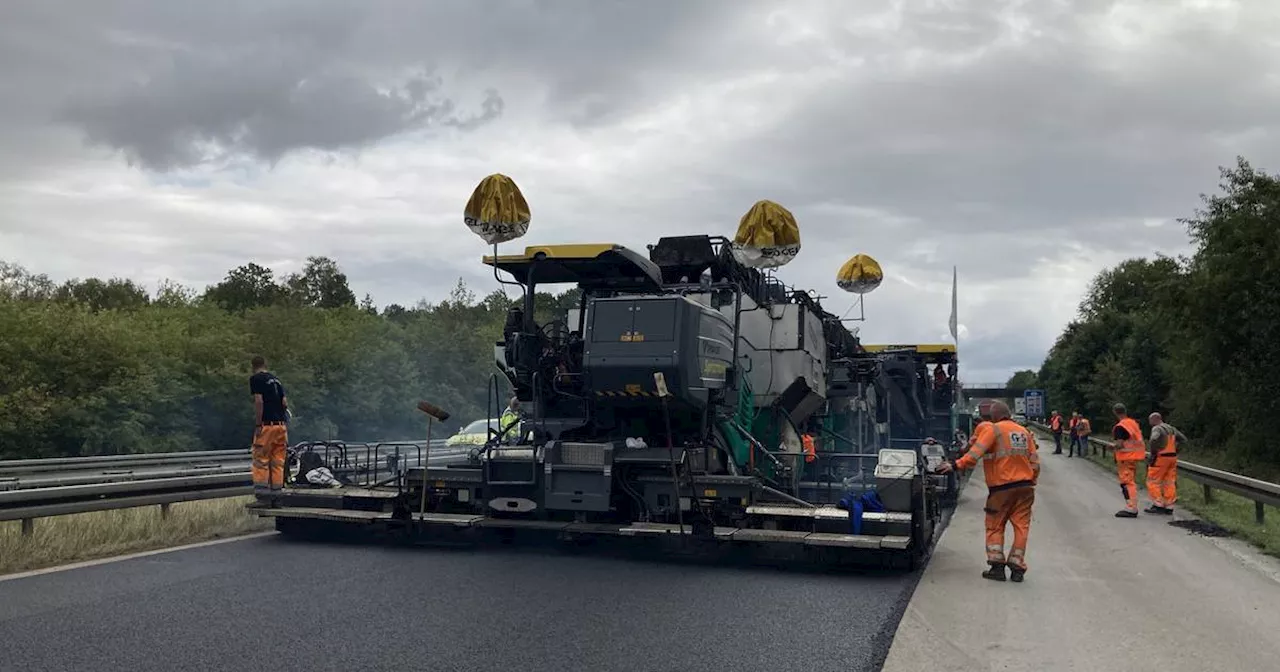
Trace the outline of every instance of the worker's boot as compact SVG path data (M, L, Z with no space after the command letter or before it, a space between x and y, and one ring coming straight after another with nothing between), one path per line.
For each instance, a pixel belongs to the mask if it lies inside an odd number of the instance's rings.
M982 577L991 580L1003 582L1006 581L1005 564L990 562L988 570L982 573Z
M1122 510L1115 513L1115 517L1120 518L1134 518L1138 517L1138 513L1136 511L1132 511L1125 509L1127 510Z
M1025 573L1025 569L1010 566L1010 580L1014 582L1023 582Z

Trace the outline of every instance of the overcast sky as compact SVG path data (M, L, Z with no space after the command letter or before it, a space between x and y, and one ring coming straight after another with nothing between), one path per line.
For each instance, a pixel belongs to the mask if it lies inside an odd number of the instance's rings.
M487 248L462 222L462 209L478 179L498 171L514 177L530 202L533 225L521 244L612 241L640 247L666 233L705 232L732 236L742 214L759 198L773 199L794 211L802 229L802 252L779 276L829 295L828 308L842 314L852 300L835 286L834 272L848 256L866 252L882 262L887 279L866 301L863 342L936 342L947 339L952 264L958 266L962 364L968 382L1004 380L1014 369L1038 367L1095 272L1126 257L1188 251L1185 229L1173 219L1189 215L1238 153L1266 171L1280 164L1280 2L1049 0L776 0L504 0L408 2L295 0L6 0L0 4L0 258L54 277L127 276L154 287L165 278L202 288L249 260L291 273L311 254L338 259L358 296L370 292L379 305L441 299L460 277L482 294L497 286L478 261Z

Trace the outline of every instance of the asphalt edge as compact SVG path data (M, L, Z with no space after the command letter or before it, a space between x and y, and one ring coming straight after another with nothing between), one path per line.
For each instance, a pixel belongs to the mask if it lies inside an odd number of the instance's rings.
M932 562L934 552L949 528L951 522L959 506L958 497L956 504L943 510L942 516L927 553L920 567L913 571L897 597L893 607L892 615L886 622L884 626L871 640L873 651L867 670L877 672L883 669L906 612L923 577ZM965 483L966 489L971 484Z
M89 560L62 565L8 574L0 576L0 583L8 581L112 563L162 554L248 540L278 534L275 530L270 530L182 545Z

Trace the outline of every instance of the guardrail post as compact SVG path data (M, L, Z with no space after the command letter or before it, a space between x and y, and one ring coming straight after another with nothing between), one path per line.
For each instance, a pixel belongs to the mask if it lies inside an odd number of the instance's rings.
M1259 501L1255 501L1255 517L1257 524L1261 525L1264 524L1264 515L1265 515L1263 502Z
M161 515L162 519L167 519L170 517L171 509L171 503L164 503L160 505Z
M1210 486L1207 484L1203 484L1203 491L1204 499L1206 503L1212 502L1212 492Z
M23 518L21 521L21 533L23 537L31 537L34 532L34 518Z

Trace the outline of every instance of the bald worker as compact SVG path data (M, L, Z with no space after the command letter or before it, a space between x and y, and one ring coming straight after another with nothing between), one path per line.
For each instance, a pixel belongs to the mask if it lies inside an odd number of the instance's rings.
M981 574L989 580L1006 581L1005 566L1009 566L1013 582L1022 582L1027 568L1025 558L1036 485L1041 470L1034 436L1026 428L1012 421L1009 406L1000 400L990 403L991 422L981 424L976 431L969 451L959 459L942 463L936 473L946 474L958 469L972 469L982 458L985 478L989 493L985 504L986 552L989 569ZM1006 558L1004 547L1005 527L1010 524L1014 527L1013 541Z
M1146 482L1148 494L1152 501L1152 506L1145 510L1147 513L1172 515L1177 496L1177 463L1178 447L1186 443L1187 437L1175 427L1163 421L1162 415L1156 411L1149 415L1148 466Z

